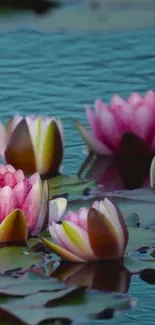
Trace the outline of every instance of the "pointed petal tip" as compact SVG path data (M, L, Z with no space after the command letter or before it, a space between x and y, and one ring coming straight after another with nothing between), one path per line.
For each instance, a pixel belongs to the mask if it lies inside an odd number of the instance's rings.
M108 198L106 197L103 202L103 204L105 203L108 208L111 212L112 215L115 216L115 222L117 219L117 221L120 225L123 233L124 241L124 251L128 243L129 238L129 234L128 229L125 222L125 218L123 217L122 213L112 198Z
M86 262L86 261L77 256L63 248L54 243L50 241L44 237L41 238L41 239L45 246L46 246L63 259L71 262Z
M26 241L28 237L28 229L26 221L23 212L19 209L15 209L17 210L13 210L3 221L0 225L0 242L6 243L9 242Z

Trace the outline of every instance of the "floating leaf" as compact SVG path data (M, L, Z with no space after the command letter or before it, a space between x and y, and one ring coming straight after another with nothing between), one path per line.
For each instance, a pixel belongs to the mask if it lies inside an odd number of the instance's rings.
M90 207L95 200L102 200L106 197L111 198L118 206L123 214L123 215L127 216L130 214L136 213L139 217L140 219L140 223L146 226L154 225L155 223L155 190L153 189L139 189L137 190L132 190L128 191L126 190L110 192L100 192L99 195L78 199L70 200L68 203L68 210L71 210L76 211L81 207Z
M132 299L126 295L117 293L108 293L88 290L84 288L72 287L67 288L67 287L57 280L53 278L47 278L34 274L28 274L18 279L14 279L10 280L4 276L4 283L0 287L0 292L4 294L10 294L15 295L14 298L9 299L2 303L0 298L0 318L3 319L3 325L5 320L20 322L29 325L36 325L45 320L65 320L83 322L96 318L107 308L123 310L132 307ZM31 289L27 296L26 285L29 287L31 282ZM26 297L18 299L17 298L18 293L23 297L26 293ZM7 279L9 285L5 286ZM32 294L33 290L37 294ZM43 293L39 293L42 289Z
M43 258L43 253L28 253L26 247L6 247L0 249L0 262L1 260L0 267L0 273L6 272L6 271L18 268L28 269L31 265L42 263L41 262Z
M1 275L0 280L0 295L2 294L14 296L20 296L31 295L38 292L42 291L46 291L59 290L64 288L64 284L60 282L55 279L49 279L49 278L33 272L28 272L18 279L12 278L12 282L10 281L8 285L8 277L4 275L5 276Z
M70 195L71 196L84 194L84 192L86 192L95 187L95 186L94 182L90 181L82 180L76 176L62 175L58 175L60 176L57 176L48 180L48 182L50 190L50 198L52 198L54 196L58 196L64 194Z
M155 260L153 259L141 259L135 258L129 255L124 258L124 266L129 272L134 273L138 273L143 270L148 269L155 269Z
M155 230L139 227L130 227L128 228L129 232L129 240L128 245L126 251L128 253L138 249L143 246L148 246L150 247L155 245Z

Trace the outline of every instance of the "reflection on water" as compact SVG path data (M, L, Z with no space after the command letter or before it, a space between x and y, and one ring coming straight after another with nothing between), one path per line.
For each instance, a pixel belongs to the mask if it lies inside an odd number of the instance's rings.
M85 177L91 180L95 180L99 184L103 185L105 190L120 190L125 189L130 190L137 189L143 187L149 187L150 180L149 182L150 167L153 156L143 141L135 135L131 133L126 133L123 138L118 149L116 156L96 156L90 153L83 163L78 173L81 178L85 172Z
M89 263L75 263L61 262L60 264L53 273L52 276L64 281L68 285L74 285L85 286L91 289L104 290L104 291L125 293L129 290L131 275L123 266L122 261L105 261L107 262Z

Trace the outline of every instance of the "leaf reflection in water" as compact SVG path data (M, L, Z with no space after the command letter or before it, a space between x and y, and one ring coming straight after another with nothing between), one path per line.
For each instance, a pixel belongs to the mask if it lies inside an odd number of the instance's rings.
M63 281L68 285L72 285L85 286L91 289L107 291L108 292L116 292L125 293L129 290L131 275L123 266L122 260L118 261L106 261L91 263L75 263L61 262L60 264L52 274L51 276Z
M95 180L97 183L103 185L104 190L121 190L125 189L130 190L137 189L142 187L146 188L150 186L149 181L149 177L151 162L153 157L149 150L146 146L142 140L135 135L131 133L126 133L123 138L121 142L117 152L115 156L98 156L92 153L86 158L78 172L79 177L85 176L87 178L91 180Z

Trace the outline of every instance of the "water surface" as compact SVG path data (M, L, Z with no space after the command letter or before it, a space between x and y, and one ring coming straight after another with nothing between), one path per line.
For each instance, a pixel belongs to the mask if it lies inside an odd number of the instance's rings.
M138 30L133 32L103 33L63 33L47 34L31 31L27 31L11 32L0 35L1 39L0 46L0 113L1 119L4 123L11 114L18 113L25 115L29 113L52 115L61 117L64 123L65 135L65 147L64 172L68 173L75 174L81 165L81 154L84 146L80 137L73 124L73 119L79 119L85 126L87 123L84 112L84 108L85 104L93 105L93 101L98 97L108 102L114 93L118 93L122 96L127 97L131 91L137 91L142 94L149 89L154 89L155 83L155 53L154 49L155 29L148 29L146 30ZM149 325L154 324L154 287L145 283L134 277L132 281L129 293L133 296L138 297L139 301L138 308L129 312L109 322L113 324L120 324L124 323L136 325L140 323Z

